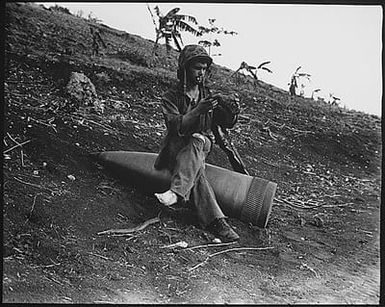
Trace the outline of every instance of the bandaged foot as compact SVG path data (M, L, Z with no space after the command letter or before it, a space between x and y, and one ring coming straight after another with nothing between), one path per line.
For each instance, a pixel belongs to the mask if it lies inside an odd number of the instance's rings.
M154 194L162 204L166 206L170 206L176 203L177 203L177 196L173 191L169 190L163 193L156 193Z

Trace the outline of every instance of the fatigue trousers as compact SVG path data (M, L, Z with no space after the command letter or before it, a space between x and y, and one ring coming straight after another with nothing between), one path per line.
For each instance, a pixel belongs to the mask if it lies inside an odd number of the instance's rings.
M170 190L177 194L186 201L190 201L195 208L200 223L202 227L208 226L214 219L225 217L217 201L213 190L206 177L205 168L205 160L211 148L211 140L206 136L194 134L187 145L181 149L176 158L176 164L172 172L171 183Z

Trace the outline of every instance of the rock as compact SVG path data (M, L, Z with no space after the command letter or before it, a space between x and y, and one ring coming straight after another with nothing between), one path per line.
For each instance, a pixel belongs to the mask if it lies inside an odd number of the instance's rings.
M67 92L73 101L80 105L93 105L93 101L97 99L97 95L95 87L89 78L82 73L72 72L68 83L66 87Z
M71 175L69 175L66 177L72 181L74 181L76 179L75 176Z

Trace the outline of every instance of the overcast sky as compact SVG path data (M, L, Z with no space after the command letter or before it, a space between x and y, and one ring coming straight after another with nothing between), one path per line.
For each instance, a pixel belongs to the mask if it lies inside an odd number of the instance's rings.
M213 58L215 63L236 70L242 61L246 61L249 65L256 66L265 61L272 61L267 67L273 70L272 74L262 70L258 70L258 76L261 80L287 90L290 77L298 66L302 66L301 71L311 74L311 83L307 85L307 96L316 88L321 88L321 93L327 100L330 92L341 98L341 106L381 116L382 78L382 21L383 15L381 6L359 5L304 5L272 4L180 3L149 3L151 9L158 5L163 15L176 6L182 9L178 13L195 16L200 24L208 26L208 18L215 18L217 26L238 32L238 35L220 35L216 37L222 46L212 50L212 54L222 54ZM90 13L111 27L144 37L155 41L155 30L146 3L66 3L62 2L57 4L68 8L74 15L81 10L85 18ZM184 45L209 37L198 38L182 33ZM52 2L44 5L48 7L56 5Z

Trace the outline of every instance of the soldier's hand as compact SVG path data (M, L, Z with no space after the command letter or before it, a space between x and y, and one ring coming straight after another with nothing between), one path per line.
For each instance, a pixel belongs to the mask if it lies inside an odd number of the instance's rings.
M197 112L201 114L203 114L211 111L216 108L216 107L218 104L218 102L216 98L214 97L209 97L202 99L198 104L196 108Z

